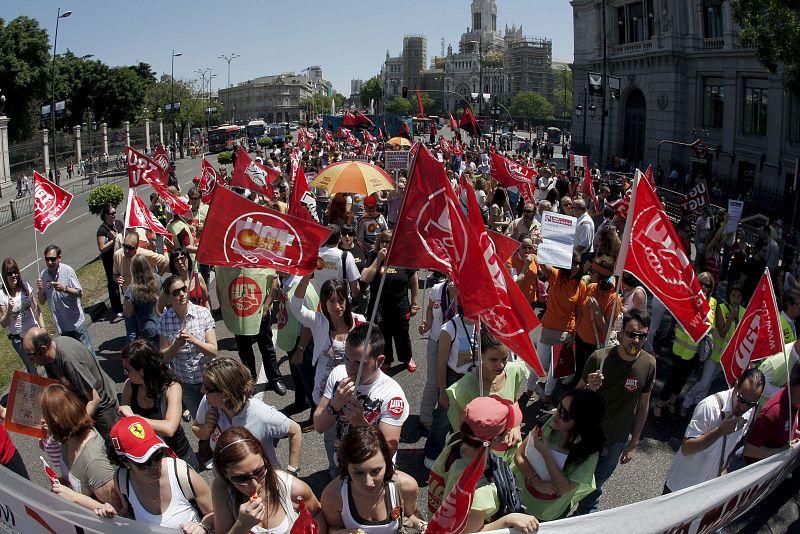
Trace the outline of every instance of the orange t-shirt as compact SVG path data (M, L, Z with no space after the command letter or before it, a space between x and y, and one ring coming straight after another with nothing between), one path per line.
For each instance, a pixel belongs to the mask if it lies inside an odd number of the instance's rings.
M548 291L547 309L541 321L544 328L565 332L571 332L575 329L577 305L583 300L586 289L585 283L581 280L569 280L561 274L560 269L552 268Z
M535 260L530 263L524 280L518 286L530 304L537 301L537 281L538 267ZM512 268L520 275L525 260L520 259L517 254L513 254L507 262L506 266L510 272Z
M592 283L587 287L583 298L579 304L577 315L576 333L584 341L588 343L593 343L604 342L606 337L606 331L598 332L599 340L596 338L592 324L593 321L591 309L588 303L589 297L595 297L606 321L608 321L613 311L614 297L616 293L613 288L604 294L600 292L597 283ZM617 314L621 313L621 298L617 298Z

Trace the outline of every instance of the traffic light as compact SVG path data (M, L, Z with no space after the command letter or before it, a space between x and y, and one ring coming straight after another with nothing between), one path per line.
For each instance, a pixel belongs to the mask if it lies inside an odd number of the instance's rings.
M402 97L404 98L408 98L408 87L404 87L406 86L402 87Z

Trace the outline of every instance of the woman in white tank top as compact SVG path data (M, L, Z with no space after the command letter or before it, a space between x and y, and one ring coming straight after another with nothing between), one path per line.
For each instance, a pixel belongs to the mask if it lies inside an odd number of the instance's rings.
M214 467L216 476L212 484L212 498L214 510L214 524L216 533L288 534L298 517L297 507L300 499L304 500L309 513L317 523L324 527L324 519L319 502L308 485L292 474L276 469L267 457L259 440L248 429L241 427L232 427L221 433L214 452ZM306 517L309 522L313 519Z
M394 534L399 533L404 520L413 528L419 529L424 523L417 512L416 506L418 486L415 480L408 475L394 469L388 445L380 431L375 426L353 427L340 444L338 453L339 477L329 483L323 492L321 499L324 515L331 532L344 530L351 532L359 529L366 534Z

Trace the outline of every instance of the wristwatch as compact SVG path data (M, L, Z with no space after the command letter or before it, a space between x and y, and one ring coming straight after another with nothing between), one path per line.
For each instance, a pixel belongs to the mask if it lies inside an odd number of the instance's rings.
M329 415L334 416L338 415L340 412L339 410L335 410L333 407L331 403L329 403L326 407L326 411Z

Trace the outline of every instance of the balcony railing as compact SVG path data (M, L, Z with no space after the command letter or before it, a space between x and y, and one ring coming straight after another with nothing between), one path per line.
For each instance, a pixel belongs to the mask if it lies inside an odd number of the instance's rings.
M722 50L724 47L724 37L713 37L711 38L703 38L703 50Z
M613 54L629 54L645 52L652 50L653 45L652 41L648 40L647 41L643 41L613 46Z

